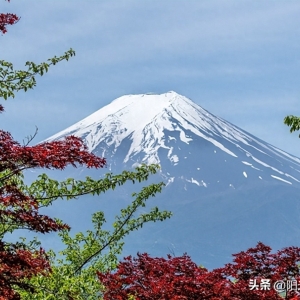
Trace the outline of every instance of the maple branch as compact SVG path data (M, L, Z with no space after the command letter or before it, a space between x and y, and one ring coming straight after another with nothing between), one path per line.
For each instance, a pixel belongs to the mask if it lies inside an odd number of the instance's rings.
M122 223L118 230L114 231L114 234L112 234L110 239L108 240L106 244L105 244L97 251L89 257L83 261L83 262L80 266L75 269L74 274L76 274L92 259L98 255L107 247L116 239L116 236L123 228L130 219L135 211L136 211L137 207L132 210L132 211ZM126 234L128 231L126 232L125 230Z
M3 14L5 13L1 13L0 16L0 30L4 35L7 31L6 26L9 25L13 25L17 23L21 18L14 14L9 13Z
M50 66L55 65L59 62L63 60L67 60L68 61L70 57L75 56L75 51L71 48L59 57L55 56L52 58L48 59L49 63L44 62L40 64L36 64L33 62L27 61L25 65L29 67L26 71L13 69L13 64L0 59L0 96L6 100L10 97L15 98L14 91L24 90L25 92L29 89L33 89L36 85L36 81L35 76L38 75L42 76L47 73Z
M157 184L153 184L147 187L143 188L139 194L133 194L133 196L137 196L133 203L126 208L122 210L122 217L117 217L117 221L114 224L115 229L108 240L100 248L82 262L75 270L74 274L78 273L84 266L94 258L100 254L104 249L117 240L119 240L130 232L141 227L144 223L150 221L153 214L156 214L157 219L163 220L170 217L173 213L165 211L163 212L158 212L158 208L156 207L149 213L143 214L136 219L132 219L133 215L137 210L141 206L145 206L144 202L151 196L155 196L155 193L160 192L163 185L165 184L161 182L162 183ZM128 225L128 228L124 230L125 225Z
M24 139L23 141L23 145L24 147L28 146L31 141L35 138L38 132L38 128L39 127L35 126L36 128L35 133L32 135L30 135L26 137L27 141L26 145L24 142Z

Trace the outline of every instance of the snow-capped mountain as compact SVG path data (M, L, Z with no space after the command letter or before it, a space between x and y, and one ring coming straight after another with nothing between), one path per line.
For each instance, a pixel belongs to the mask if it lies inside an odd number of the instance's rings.
M230 260L231 255L252 246L261 241L275 248L300 244L300 159L285 152L261 140L232 124L210 113L189 99L174 92L158 95L154 94L128 95L119 98L77 123L47 139L49 141L60 139L68 135L74 135L82 138L93 153L106 158L109 168L114 172L129 169L141 163L157 163L161 165L159 180L164 180L167 185L161 195L156 196L150 206L156 205L163 209L171 210L175 215L170 219L161 223L149 224L139 231L131 235L125 242L125 254L134 254L138 251L160 256L173 252L178 256L187 251L197 263L209 267L217 267ZM92 204L81 206L77 203L67 210L72 210L72 214L62 213L62 218L72 225L72 217L77 213L82 215L83 211L92 212L97 208ZM131 190L122 190L122 196L116 193L101 204L109 210L114 206L124 207L124 202L118 204L118 197L123 199L127 195L127 202L131 201ZM62 208L58 205L55 212ZM111 201L115 195L117 201Z
M189 99L174 92L159 95L152 94L130 95L121 97L82 120L66 129L50 137L47 141L59 139L67 135L73 135L83 138L90 151L107 158L109 166L116 165L116 161L130 167L134 166L140 163L159 163L162 167L162 172L169 181L173 181L176 175L185 177L186 181L206 188L217 184L234 188L249 181L280 181L289 184L300 184L300 159L286 153L268 144L228 122L213 115ZM180 171L185 168L185 172Z

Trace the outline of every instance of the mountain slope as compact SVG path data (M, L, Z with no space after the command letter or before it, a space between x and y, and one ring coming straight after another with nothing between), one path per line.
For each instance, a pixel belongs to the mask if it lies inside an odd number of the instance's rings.
M125 243L125 254L147 251L151 254L161 256L174 251L177 256L187 251L197 263L209 267L217 267L230 260L230 255L255 245L259 240L276 248L300 244L300 204L299 200L300 178L300 159L285 152L261 140L232 124L210 113L187 98L174 92L159 95L150 94L122 96L84 119L51 137L47 141L60 139L67 135L73 135L81 137L95 154L106 157L110 170L117 172L131 168L141 163L160 163L162 172L151 181L165 181L166 186L162 194L151 200L151 206L157 205L161 208L173 211L174 217L160 224L150 224L130 236ZM131 201L130 195L136 188L127 187L122 190L101 198L102 207L106 208L109 214ZM83 206L73 202L68 209L73 215L62 213L63 219L76 227L76 214L81 216L84 210L91 213L101 206L89 202ZM75 176L84 176L88 171L81 169ZM100 172L95 170L87 174L97 177ZM61 206L56 206L54 212L60 214Z

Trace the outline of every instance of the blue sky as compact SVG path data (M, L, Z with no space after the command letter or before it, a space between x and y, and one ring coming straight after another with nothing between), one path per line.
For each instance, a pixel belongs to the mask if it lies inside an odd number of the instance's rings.
M284 0L271 1L245 0L149 0L53 1L13 0L9 3L1 0L1 12L11 12L21 16L21 20L15 25L8 28L8 33L1 36L1 59L12 62L18 70L24 68L26 61L42 62L55 55L60 56L71 47L76 51L76 56L51 68L48 74L37 79L37 87L32 91L16 93L16 99L10 99L4 103L6 112L1 115L0 124L2 129L10 131L19 142L35 131L35 125L39 128L36 143L66 128L122 95L151 92L162 93L173 90L191 99L202 107L283 150L300 157L300 140L297 133L290 134L287 126L283 125L283 118L288 114L300 115L300 1Z

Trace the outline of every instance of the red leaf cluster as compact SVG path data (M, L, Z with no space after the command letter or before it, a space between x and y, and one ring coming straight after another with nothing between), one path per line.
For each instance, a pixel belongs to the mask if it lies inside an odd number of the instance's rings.
M294 247L288 247L274 254L271 253L271 248L259 242L256 247L234 255L233 263L227 264L222 268L209 271L204 268L198 267L186 254L180 257L152 258L147 254L138 254L137 258L127 257L119 264L116 272L97 273L99 279L105 288L104 295L104 300L127 300L130 294L134 296L136 300L204 300L270 300L283 299L274 288L274 283L279 280L288 281L295 281L300 280L299 268L297 264L300 262L300 248ZM285 299L295 300L300 298L298 289L286 289ZM257 288L250 286L250 280L256 280ZM269 280L269 286L260 285L265 279ZM300 281L298 282L300 288Z
M18 294L14 292L14 286L18 286L20 288L28 290L33 291L32 287L24 282L24 278L28 279L37 274L46 274L51 271L49 262L45 253L41 248L39 251L32 252L28 251L25 247L22 250L22 245L19 244L15 245L7 245L1 241L0 246L0 300L9 299L17 300L20 299Z
M69 165L84 165L88 167L101 168L106 165L106 160L88 152L86 145L78 138L73 136L69 136L62 141L47 142L34 146L23 146L16 142L8 132L0 130L0 176L0 216L0 223L4 226L11 226L26 229L37 232L44 233L56 231L69 228L67 224L60 224L53 219L45 215L39 213L38 201L32 195L28 195L23 192L14 179L14 175L18 175L24 170L30 168L40 168L63 169ZM49 263L43 250L33 252L17 243L15 244L6 244L1 238L0 243L0 299L11 299L15 300L19 299L19 295L13 291L13 286L18 286L22 288L31 290L31 287L25 284L24 280L36 274L46 274L51 271ZM1 232L2 239L5 233ZM0 106L0 112L4 108Z
M1 13L0 16L0 30L4 35L7 31L6 26L8 25L12 25L18 22L20 18L15 14L9 13L3 14L5 13ZM10 0L7 1L10 2Z
M14 172L18 172L25 169L38 167L45 168L63 169L70 164L76 167L76 163L81 165L85 165L89 168L93 167L98 168L103 167L106 163L105 159L96 156L88 152L87 146L82 142L80 138L73 136L66 137L64 141L56 141L43 143L35 146L22 146L17 142L12 139L10 133L0 130L0 171L9 170Z

